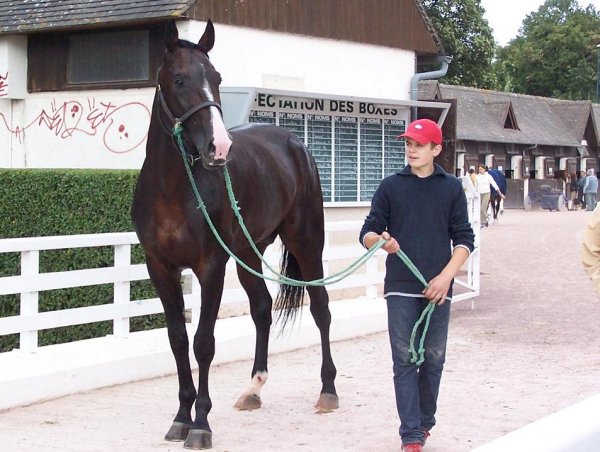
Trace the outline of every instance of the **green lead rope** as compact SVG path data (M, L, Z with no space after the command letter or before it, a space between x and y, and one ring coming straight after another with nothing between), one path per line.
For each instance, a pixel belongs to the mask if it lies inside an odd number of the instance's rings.
M185 168L194 194L198 202L198 206L217 241L226 252L232 258L242 267L250 273L260 278L282 284L294 286L322 286L338 282L354 272L371 258L387 241L381 239L365 253L347 268L330 276L310 281L300 281L282 275L272 268L257 248L242 218L238 204L234 194L230 177L227 166L224 166L224 174L227 191L231 206L243 232L254 252L269 271L276 276L270 277L256 271L250 267L232 252L222 239L209 215L204 202L195 183L181 135L184 130L180 122L173 127L173 135L177 143L183 158ZM410 362L420 366L424 360L424 340L435 305L430 303L425 309L413 328L410 340L409 352L412 357ZM423 276L401 249L395 253L424 286L429 287ZM414 345L417 329L426 317L426 319L418 350L418 356Z

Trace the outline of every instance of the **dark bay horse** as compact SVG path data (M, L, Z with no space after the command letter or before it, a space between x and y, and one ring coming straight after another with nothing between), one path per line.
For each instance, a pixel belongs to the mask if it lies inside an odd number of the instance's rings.
M491 168L487 170L497 184L501 192L506 196L507 190L507 182L504 174L500 170ZM500 195L494 188L495 187L491 187L490 199L490 203L494 220L498 220L498 214L500 210L501 204L502 199Z
M175 441L185 441L184 448L200 449L212 447L212 434L207 418L212 406L208 388L209 367L215 352L214 330L224 285L225 267L229 257L216 240L200 210L187 175L182 156L172 131L176 124L183 126L182 138L194 181L212 220L226 245L253 270L262 273L261 261L252 250L235 217L227 196L223 168L226 163L247 229L261 252L279 236L284 246L281 274L305 281L323 278L322 252L324 244L323 200L317 167L310 153L297 137L284 129L269 125L249 125L226 130L222 120L219 91L220 76L207 56L214 44L214 26L209 20L198 44L179 39L175 22L166 25L164 58L158 76L158 85L154 99L145 159L135 191L132 214L135 229L145 252L149 274L163 305L171 348L176 362L179 386L179 408L165 439ZM263 280L237 265L238 277L249 298L251 315L256 327L255 355L250 384L235 405L240 409L255 409L261 406L260 391L267 378L268 339L272 321L273 301ZM324 287L309 286L310 310L321 335L322 353L321 379L322 389L316 407L324 412L337 408L338 402L334 382L336 371L330 352L329 332L331 317L328 305L328 295ZM199 367L198 389L194 386L188 348L180 274L183 268L191 268L201 284L201 309L199 325L193 340L193 351ZM303 303L304 287L280 285L275 307L285 319L291 319Z

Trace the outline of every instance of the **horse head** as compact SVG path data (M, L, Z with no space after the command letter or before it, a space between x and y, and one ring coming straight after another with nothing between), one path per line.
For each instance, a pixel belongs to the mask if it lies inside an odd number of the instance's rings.
M226 162L232 142L223 121L219 88L221 77L210 61L208 55L214 44L214 28L210 19L197 45L179 38L175 22L171 21L167 24L165 32L165 42L166 48L162 64L158 74L157 96L159 96L162 111L171 123L171 128L180 130L182 140L189 155L195 160L200 159L205 168L213 168L223 166Z

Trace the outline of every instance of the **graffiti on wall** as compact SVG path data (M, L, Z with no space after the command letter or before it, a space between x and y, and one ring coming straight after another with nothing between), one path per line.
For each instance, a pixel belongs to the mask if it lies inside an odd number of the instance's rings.
M122 104L116 104L109 101L101 101L90 97L85 104L76 100L60 101L53 99L48 108L42 108L35 118L23 126L10 127L4 115L0 113L1 123L21 142L24 136L33 129L40 128L50 131L57 139L66 140L79 136L85 136L100 140L103 147L110 152L120 154L129 152L139 147L146 140L150 117L150 111L147 106L140 102L129 102Z
M0 74L0 97L4 97L8 95L8 73L7 71L4 75Z

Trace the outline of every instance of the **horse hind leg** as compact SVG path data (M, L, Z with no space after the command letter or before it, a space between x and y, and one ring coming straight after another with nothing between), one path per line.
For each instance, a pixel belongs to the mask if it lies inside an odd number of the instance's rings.
M268 356L269 334L272 321L272 299L264 281L248 272L238 264L237 269L239 281L246 292L250 302L250 312L256 328L256 336L255 355L250 384L243 392L235 404L235 408L241 410L253 410L261 407L262 401L260 396L261 390L268 378L268 371L267 366ZM254 270L260 273L262 272L260 259L252 252L244 254L240 254L241 259ZM259 251L264 252L267 244L258 244Z
M331 314L328 306L329 300L327 292L324 287L317 287L313 286L307 288L310 299L310 311L320 332L322 353L323 360L321 370L322 389L318 400L315 405L319 412L329 412L339 408L339 400L335 386L336 369L332 359L330 343L330 334ZM306 278L309 280L316 278Z
M331 313L329 309L329 296L324 286L308 286L307 290L310 300L310 311L320 332L322 356L321 376L322 390L315 406L320 413L333 411L339 407L339 400L335 387L336 369L331 355L330 338ZM323 278L322 250L317 239L315 242L313 234L313 239L302 241L301 246L294 247L294 252L288 252L287 272L286 276L296 279L308 281Z

